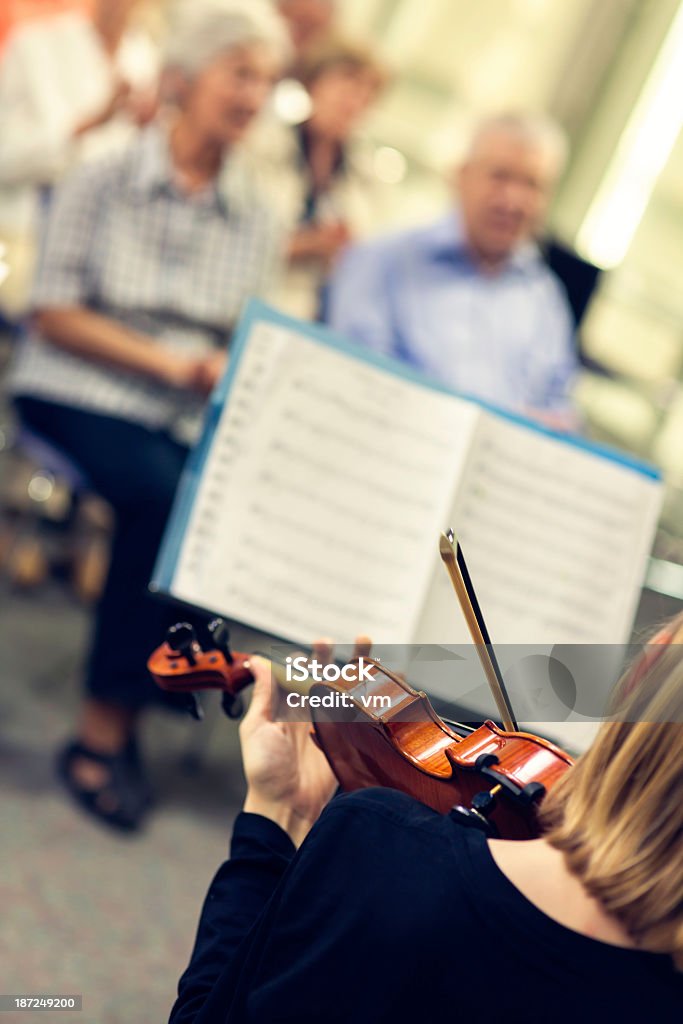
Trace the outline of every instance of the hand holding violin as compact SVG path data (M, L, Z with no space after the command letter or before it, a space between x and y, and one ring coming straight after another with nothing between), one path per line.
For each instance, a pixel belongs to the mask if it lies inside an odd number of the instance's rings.
M265 660L254 656L250 661L255 683L250 706L239 728L244 770L248 787L244 811L261 815L274 821L287 832L295 845L299 846L331 797L337 785L335 777L323 753L311 740L310 722L273 721L272 713L271 665Z
M249 793L245 809L273 819L300 844L333 791L332 772L344 792L383 785L405 792L441 813L453 813L463 825L480 829L491 837L527 839L539 835L536 808L546 792L574 764L570 756L545 738L519 731L462 552L453 535L441 535L440 552L454 586L504 726L488 720L476 728L440 719L425 693L414 689L401 677L369 656L368 637L357 638L353 661L362 655L369 663L370 676L348 680L344 685L322 681L311 683L309 708L316 746L310 743L309 726L273 721L271 678L291 689L281 665L264 663L247 654L230 650L226 625L219 618L208 627L216 647L204 651L189 623L177 624L147 663L158 685L173 693L219 688L226 715L236 719L241 713L241 691L256 680L260 689L241 732ZM313 650L316 660L331 661L332 644L319 642ZM341 691L344 702L335 701ZM325 768L321 751L331 771Z

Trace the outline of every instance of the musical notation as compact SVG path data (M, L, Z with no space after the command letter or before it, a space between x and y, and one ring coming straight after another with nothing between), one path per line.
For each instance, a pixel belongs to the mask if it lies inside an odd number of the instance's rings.
M211 417L206 457L192 494L179 553L169 576L173 595L270 634L306 644L321 634L349 644L360 631L385 644L468 642L437 553L436 540L444 526L457 526L494 643L620 643L627 639L658 512L661 491L654 480L611 459L483 409L474 403L364 361L356 352L315 337L316 328L283 325L265 318L254 322L247 343L235 359L228 402Z
M658 485L612 461L489 414L479 425L467 469L460 481L452 513L470 565L494 640L500 643L621 643L628 635L642 576L642 567L652 540L659 502ZM434 594L422 620L432 639L437 620L445 627L449 594L435 573Z
M219 419L187 527L173 586L174 594L271 633L305 643L321 632L348 643L359 632L370 632L381 642L405 642L410 635L428 583L433 544L452 500L454 473L464 460L476 413L466 405L358 362L353 356L318 344L286 328L258 324L241 358L228 402Z

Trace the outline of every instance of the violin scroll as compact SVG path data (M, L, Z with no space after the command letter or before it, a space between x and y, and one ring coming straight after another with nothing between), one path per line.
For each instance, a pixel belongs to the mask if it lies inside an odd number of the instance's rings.
M195 691L214 689L222 692L222 707L228 717L235 720L242 715L244 707L240 692L254 682L254 677L249 666L249 655L231 651L229 643L229 629L223 620L215 619L208 627L215 646L208 650L203 649L192 626L186 622L179 623L168 630L166 641L153 652L148 661L148 668L157 685L170 693L187 693L189 703L188 708L195 718L202 718L201 708Z

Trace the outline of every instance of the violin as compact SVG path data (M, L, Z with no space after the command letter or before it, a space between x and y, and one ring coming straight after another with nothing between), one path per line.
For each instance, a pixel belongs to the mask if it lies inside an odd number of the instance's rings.
M574 764L570 756L550 741L518 729L460 545L451 533L441 535L440 554L449 573L502 719L502 727L490 720L475 728L441 719L424 692L415 690L401 677L372 658L360 655L356 672L346 672L334 682L315 681L306 690L312 725L312 736L329 763L342 789L348 792L372 786L385 786L401 790L441 813L449 813L464 825L480 829L491 837L526 839L538 836L537 808L544 794ZM188 693L190 711L199 718L195 692L206 689L221 690L223 710L231 718L239 718L243 709L241 691L254 681L249 654L231 651L227 624L217 618L209 627L214 647L203 650L191 625L183 622L170 629L165 642L152 653L147 665L158 686L172 693ZM283 665L271 661L273 679L284 689L293 689Z

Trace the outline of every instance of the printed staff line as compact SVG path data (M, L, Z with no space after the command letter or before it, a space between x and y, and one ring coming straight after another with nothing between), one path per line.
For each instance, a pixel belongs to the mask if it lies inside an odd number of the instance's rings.
M525 590L525 608L544 617L552 605L560 605L565 610L573 609L583 615L587 614L585 606L567 597L558 597L551 592L526 585ZM497 590L499 595L505 592L512 596L509 606L511 607L518 603L520 584L519 578L501 574L498 578ZM492 589L495 585L496 577L492 572L480 571L477 576L481 581L482 593L486 593L486 588L490 585Z
M470 537L475 536L478 526L486 526L488 531L493 532L505 530L508 535L514 536L516 542L525 544L527 550L538 551L538 533L519 526L519 522L487 510L484 505L476 502L469 502L463 507L461 518L463 526L460 532L464 541L466 533ZM612 572L616 554L613 549L606 553L603 545L586 536L584 546L561 544L567 535L566 531L560 534L549 531L548 549L557 542L557 553L566 552L567 558L572 564L578 558L582 563L589 559L593 564L597 563L608 567L608 571ZM565 562L558 562L556 564L564 569Z
M585 622L572 615L558 617L557 611L549 611L547 606L537 606L529 611L528 617L536 623L541 631L546 634L552 624L553 630L559 632L560 636L564 635L563 631L570 630L570 636L578 638L582 637L587 641L595 641L595 633L590 631ZM499 600L494 601L489 593L486 598L487 605L495 604L509 616L512 606Z
M285 410L287 417L293 422L303 427L307 427L318 435L326 437L359 451L362 451L364 455L370 455L385 464L387 459L391 459L394 465L401 468L406 472L428 476L439 476L442 468L434 465L427 467L422 463L409 462L397 456L391 451L369 446L362 438L356 439L313 421L307 419L299 414L298 410Z
M568 622L542 613L534 613L534 616L537 621L538 628L544 632L558 632L562 635L561 631L567 628ZM573 622L570 627L576 634L576 639L571 643L591 643L595 642L595 635L586 629L585 624ZM506 603L494 599L489 595L487 598L487 606L492 608L497 607L501 609L505 615L509 615L510 611L510 605ZM583 641L578 638L583 636Z
M256 602L247 597L246 602L242 594L242 599L248 610L250 606L259 617L271 615L275 623L288 625L302 635L324 635L325 629L322 625L312 625L309 620L296 617L285 609L278 608L266 601ZM240 617L248 617L249 612L242 608L240 612ZM267 627L267 620L263 623Z
M365 489L371 487L374 492L383 492L391 501L411 504L419 509L426 509L430 508L429 502L416 498L409 492L399 491L386 485L380 484L346 470L340 473L347 480ZM337 478L339 474L339 468L330 466L326 463L299 452L294 452L286 442L279 440L270 445L270 450L275 451L299 463L304 462L317 472L328 476L333 475Z
M320 562L311 562L296 555L297 572L302 569L315 579L319 579L324 586L330 585L352 591L357 594L361 592L365 595L378 597L387 599L394 604L403 601L402 595L390 595L386 587L373 587L364 583L360 588L358 584L358 579L356 575L350 577L335 569L321 577ZM287 568L291 565L291 552L285 552L281 549L264 543L261 536L252 536L248 533L242 535L247 544L257 546L259 550L269 555L271 560L284 563ZM399 566L402 575L406 575L406 565Z
M464 541L466 532L473 536L479 526L485 526L492 532L503 530L518 543L524 543L527 550L536 553L538 549L539 533L519 525L519 519L515 519L488 509L484 503L470 501L464 506L460 517L463 524L461 532ZM547 530L546 551L556 546L557 550L554 554L566 552L568 561L572 564L577 559L583 563L588 561L605 567L613 575L615 562L618 561L617 554L612 545L604 545L589 535L582 537L583 544L567 544L566 539L571 533L567 530L563 531ZM556 564L564 571L565 563L557 560Z
M394 399L392 403L398 406L395 417L382 415L364 403L354 404L336 391L332 391L321 388L309 389L301 387L310 396L323 400L321 404L335 404L356 418L363 418L374 423L381 429L388 433L401 434L410 438L428 442L445 451L450 451L452 447L452 442L441 438L441 436L425 432L404 426L399 417L403 409L403 403ZM373 395L373 401L377 404L381 403L381 395ZM294 381L291 389L295 387Z
M565 493L561 494L562 504L558 505L558 495L549 495L537 488L538 475L528 475L529 483L524 489L526 493L535 499L538 504L544 505L566 515L580 516L584 520L588 514L594 517L599 517L611 530L621 530L628 529L632 516L623 515L619 517L611 516L604 516L594 509L587 509L584 500L584 493L580 494L577 501L575 494L569 502ZM479 479L487 480L493 488L497 486L501 491L514 494L521 490L520 474L507 474L498 466L488 466L483 463L475 467Z
M478 477L468 479L466 493L471 493L477 484L485 488L487 494L499 492L499 497L504 496L506 505L516 503L517 507L528 508L530 498L534 500L538 506L544 506L553 512L553 527L557 528L557 517L562 516L585 524L587 516L584 510L576 505L558 504L557 496L548 496L532 487L528 488L523 497L517 497L519 490L519 481L514 478L507 479L501 475L499 471L490 471L483 467ZM618 522L612 518L602 522L611 534L629 532L632 518Z
M263 586L261 590L251 590L243 588L234 588L231 592L235 598L242 600L247 598L255 603L258 608L269 606L273 609L278 610L287 607L274 604L271 597L269 601L259 595L264 592L272 596L274 589L280 594L296 595L301 604L314 605L317 612L323 606L327 611L342 615L352 622L368 622L385 626L395 625L395 621L376 614L376 610L329 601L321 602L319 594L312 594L307 590L297 587L289 582L283 583L282 579L274 577L262 577L260 582Z
M397 537L402 537L414 545L422 540L422 534L416 530L411 530L407 527L397 526L389 518L379 519L369 516L358 511L358 506L351 506L340 502L332 496L327 497L311 490L297 483L296 488L298 494L315 503L333 510L335 514L351 519L363 524L381 529L385 532L390 531ZM293 484L291 475L284 479L277 477L273 470L263 470L258 479L259 483L271 483L291 496Z
M333 543L335 548L341 548L354 554L366 564L371 561L380 562L394 567L398 564L395 558L372 549L360 547L345 540L343 536L335 535L334 540L331 540L329 531L318 529L308 524L306 528L306 533L317 537L325 544ZM272 524L272 510L253 503L249 507L255 516L266 519ZM298 521L278 512L278 523L291 526L295 531L300 529Z
M522 525L521 516L511 518L515 523L514 531L510 531L508 517L486 507L479 508L479 500L468 500L462 507L463 527L460 531L465 541L465 533L476 530L481 524L489 524L490 529L494 531L506 530L514 533L516 543L521 540L529 545L535 552L538 548L538 531ZM600 564L612 568L617 553L613 546L605 544L588 534L584 536L585 544L567 543L567 537L574 538L575 534L562 530L557 537L558 531L548 530L550 540L548 546L552 546L553 553L561 552L566 554L573 564L578 556L582 562L586 559L586 547L589 546L596 549L600 556ZM611 548L611 557L605 558L605 547Z
M489 552L496 554L498 558L503 558L503 564L509 564L510 549L497 541L495 535L474 539L470 537L468 545L479 576L482 572L489 572L495 577L496 572L500 572L503 579L503 573L498 564L494 565ZM529 572L527 566L529 561L525 558L519 560L510 571L512 578L520 584L528 578L528 590L545 593L563 593L568 600L572 591L581 593L581 606L586 607L585 589L577 585L571 580L568 586L555 574L546 572L542 574L544 579L552 579L560 582L560 587L544 587L535 582L539 576L539 572ZM591 596L596 609L600 609L613 593L613 588L603 585L593 590ZM478 561L475 551L487 551L486 559ZM544 563L536 563L539 569L543 567Z
M595 633L588 630L584 624L580 624L575 619L571 628L576 631L576 639L572 638L572 644L577 644L583 642L592 643L596 643ZM561 630L566 628L566 624L562 619L550 617L546 621L547 625L555 634L559 633L561 637Z
M602 489L599 485L591 484L590 492L586 492L585 484L580 475L572 474L568 475L558 472L550 464L541 467L544 477L559 484L564 488L570 482L573 486L573 490L583 495L587 494L591 499L600 499L599 514L603 514L605 508L613 509L613 493ZM519 474L529 478L535 479L537 474L527 462L515 457L511 449L505 448L495 442L487 441L482 444L482 452L491 452L499 460L503 460L507 466L514 466ZM635 491L636 487L630 488Z
M207 540L188 544L186 556L195 568L203 568L209 554L213 554L213 547ZM332 581L333 585L340 586L357 594L361 593L387 598L387 588L376 588L365 586L360 590L356 579L350 580L342 574L336 574ZM246 542L267 552L272 559L288 564L289 556L284 553L282 549L264 545L261 537L254 537L247 533L244 537ZM319 579L320 574L320 565L297 559L298 566L304 567L309 573ZM398 563L394 562L392 567L400 569L401 575L405 575L405 568ZM233 564L233 571L239 571L241 563L237 562ZM293 589L294 585L290 583L289 587Z
M552 592L540 590L537 586L525 585L525 600L528 604L528 610L544 621L547 617L550 609L559 605L562 612L572 609L582 615L581 619L573 618L572 622L580 624L581 629L585 629L585 620L587 611L585 603L575 600L568 595L556 596ZM521 581L518 576L480 566L477 569L478 586L484 596L483 600L488 603L496 593L500 602L500 594L506 592L514 596L507 606L508 610L517 608ZM592 619L599 619L604 607L604 603L595 609Z
M594 607L598 612L614 592L612 587L595 588L592 592L592 604L584 597L585 589L573 579L567 583L556 574L545 572L543 578L550 578L559 582L559 586L542 588L532 582L538 578L538 572L528 572L528 559L525 558L516 564L513 577L517 582L518 587L528 580L525 589L525 595L532 591L538 593L563 595L560 599L564 602L573 602L572 592L581 593L581 600L577 600L577 607ZM496 553L500 556L509 555L511 549L495 541L495 535L490 538L478 538L474 544L469 543L469 550L472 551L476 548L490 552ZM485 563L479 563L477 570L478 575L488 571L493 575L501 570L497 566L489 568L488 556ZM545 563L535 562L540 570ZM476 555L473 559L477 565ZM509 563L509 558L503 560Z

